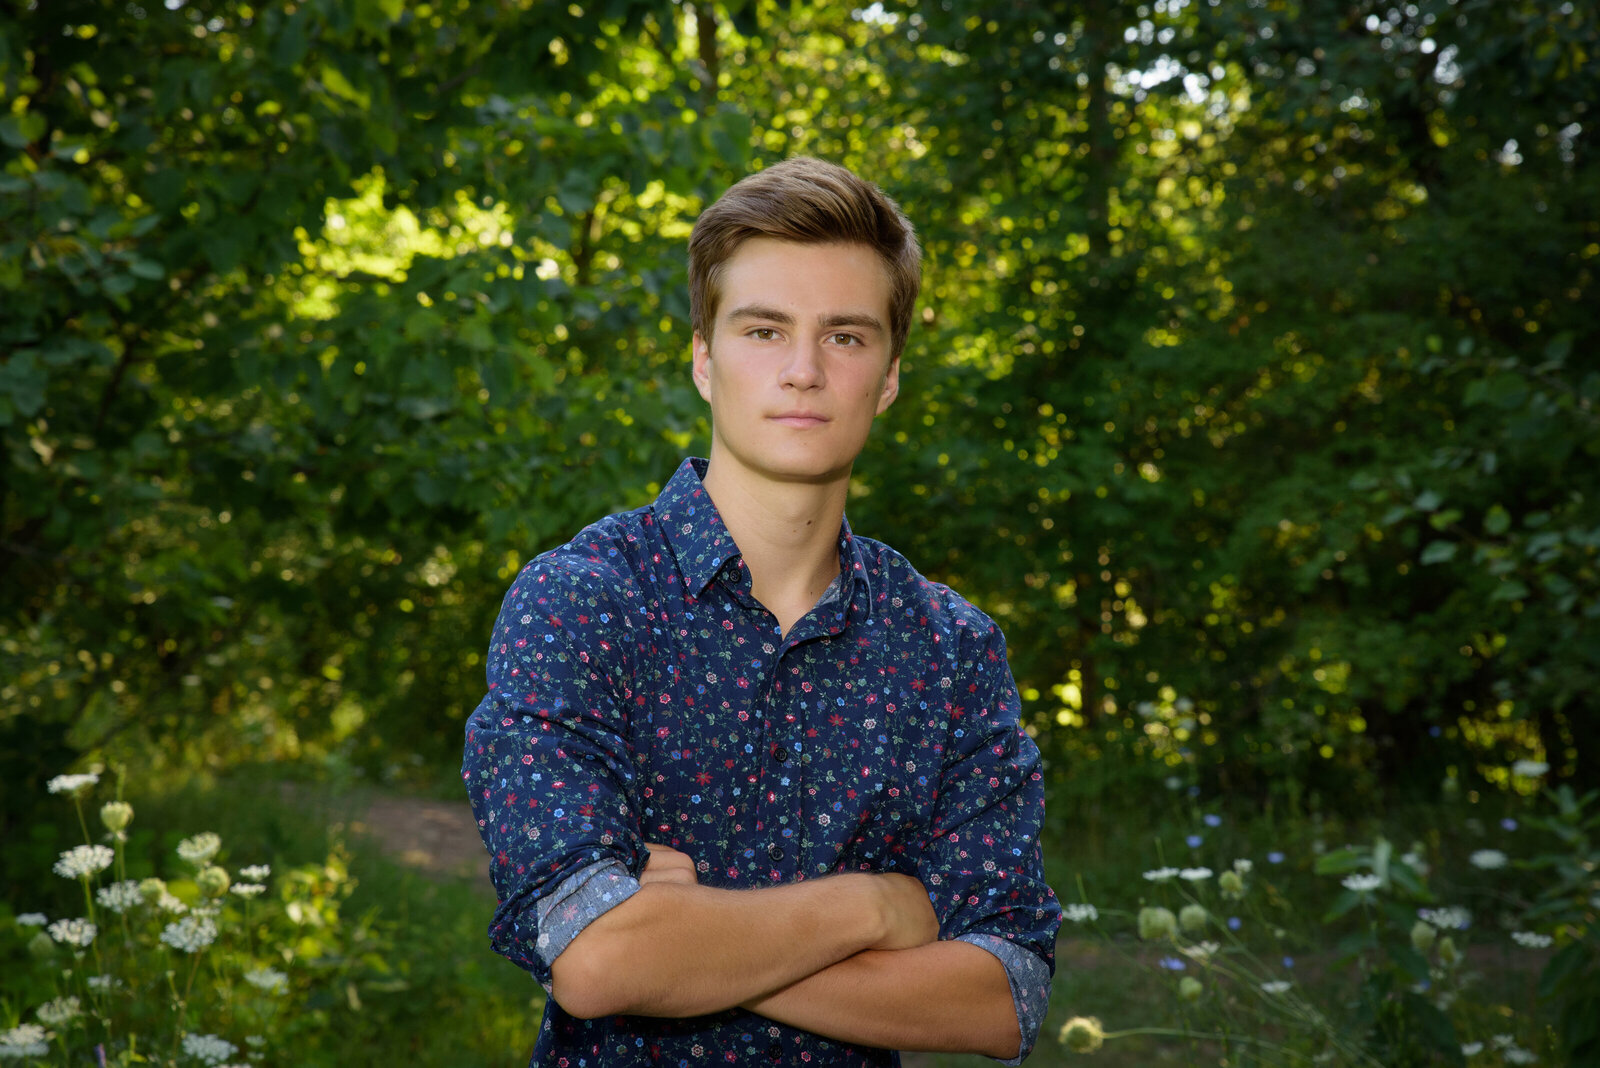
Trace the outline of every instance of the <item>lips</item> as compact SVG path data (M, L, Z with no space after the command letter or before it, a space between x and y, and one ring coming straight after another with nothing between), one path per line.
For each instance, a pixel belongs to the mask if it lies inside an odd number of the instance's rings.
M768 417L773 421L778 422L784 425L799 428L806 428L819 426L829 422L828 417L816 413L804 412L788 412Z

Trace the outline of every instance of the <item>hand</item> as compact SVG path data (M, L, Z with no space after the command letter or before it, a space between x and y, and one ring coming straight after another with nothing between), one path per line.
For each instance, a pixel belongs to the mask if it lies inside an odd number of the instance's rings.
M647 843L646 847L649 852L647 863L639 879L640 886L655 882L697 885L697 877L693 860L686 854L663 844Z
M886 922L885 935L870 948L877 949L905 949L914 948L936 941L939 933L939 924L925 887L917 878L897 873L884 873L871 876L880 895L880 907Z

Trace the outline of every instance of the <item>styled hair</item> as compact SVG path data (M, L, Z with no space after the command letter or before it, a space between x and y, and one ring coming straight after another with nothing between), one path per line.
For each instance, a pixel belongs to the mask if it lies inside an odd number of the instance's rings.
M795 157L768 167L737 182L697 218L689 242L689 285L692 328L709 342L721 299L720 280L724 266L747 239L764 237L806 244L853 243L870 247L884 264L890 279L891 358L900 356L906 341L921 280L921 251L911 224L882 190L841 166L810 157Z

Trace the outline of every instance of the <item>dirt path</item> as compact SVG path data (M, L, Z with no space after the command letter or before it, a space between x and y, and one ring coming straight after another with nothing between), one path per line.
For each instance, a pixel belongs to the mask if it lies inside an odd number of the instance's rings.
M485 870L485 853L476 823L467 801L449 802L394 796L376 796L366 804L361 817L347 824L352 831L371 835L384 850L402 864L436 876L481 877Z

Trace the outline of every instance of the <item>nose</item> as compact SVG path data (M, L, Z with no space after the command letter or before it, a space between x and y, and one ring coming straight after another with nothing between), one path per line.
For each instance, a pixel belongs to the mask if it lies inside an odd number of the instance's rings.
M781 385L803 390L820 388L825 382L822 348L819 343L800 343L792 349L781 371Z

